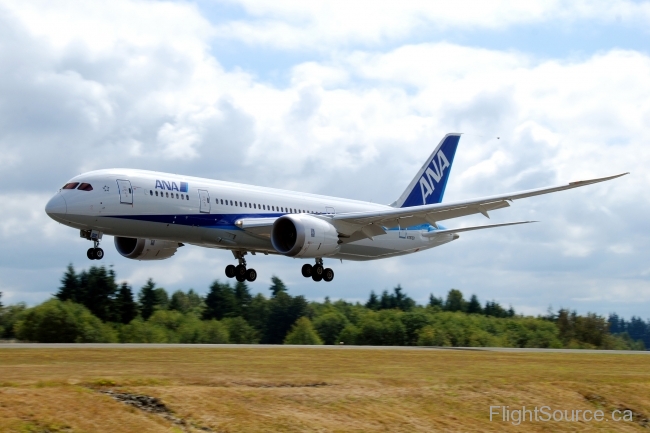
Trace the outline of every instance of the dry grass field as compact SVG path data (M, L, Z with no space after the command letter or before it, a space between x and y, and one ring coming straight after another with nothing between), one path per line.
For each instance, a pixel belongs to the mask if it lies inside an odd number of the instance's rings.
M5 432L304 432L549 431L650 431L650 357L641 355L538 353L514 353L449 350L366 350L280 347L276 348L160 348L0 349L0 431ZM567 422L526 422L516 426L500 419L489 420L489 405L506 405L515 410L524 405L572 410L604 410L607 419L613 409L628 409L634 412L633 422ZM114 399L106 391L157 397L171 412L166 414L152 413Z

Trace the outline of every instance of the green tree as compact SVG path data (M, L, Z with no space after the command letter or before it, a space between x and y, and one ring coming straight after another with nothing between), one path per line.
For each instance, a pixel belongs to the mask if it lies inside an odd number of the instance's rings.
M22 315L25 310L27 309L25 303L19 303L14 305L10 305L0 308L0 329L0 338L9 339L15 338L15 325Z
M429 325L422 328L418 331L418 335L417 346L452 346L445 334L431 325Z
M178 330L179 339L181 343L214 344L226 344L229 342L228 329L223 321L213 320L200 320L193 315L186 318Z
M154 288L155 302L155 309L160 309L165 310L169 309L169 305L170 301L169 296L167 292L164 288Z
M495 301L487 301L483 313L484 315L489 316L501 318L509 317L509 313L498 303ZM514 316L514 311L513 314Z
M428 315L422 310L417 310L404 313L399 317L405 328L406 342L407 345L417 345L418 343L420 329L426 326L430 321Z
M350 324L346 325L339 335L338 338L338 344L353 345L357 344L357 340L361 331L353 324L349 323Z
M394 346L406 344L406 329L404 325L400 320L400 316L402 313L396 310L384 310L378 313L369 313L365 315L358 325L360 331L356 340L356 344L365 345L379 345Z
M462 292L456 289L451 289L448 294L444 307L445 311L455 312L459 311L461 312L465 312L467 308L467 303L464 299Z
M294 324L284 340L284 344L295 345L322 345L323 343L316 332L310 320L306 317L301 317Z
M237 304L233 288L227 283L224 284L217 280L213 282L207 295L205 301L206 308L203 312L203 319L207 320L214 319L220 320L226 317L232 317L236 316Z
M159 294L156 290L154 281L150 278L147 282L141 289L138 298L140 306L140 312L143 319L146 320L153 314L159 301Z
M138 317L126 325L122 326L119 330L119 339L121 343L169 343L168 339L169 335L167 331L163 326L145 321L140 317Z
M437 307L441 309L443 308L444 304L443 300L442 298L436 297L432 294L430 294L429 299L428 306L433 307Z
M230 344L253 344L259 342L258 332L243 318L239 316L232 318L226 318L222 321L228 331Z
M113 316L116 321L125 324L130 323L138 314L138 310L137 305L133 298L133 294L131 288L125 282L121 284L114 302L114 311Z
M202 312L204 306L203 299L192 288L186 293L180 290L174 292L171 297L168 309L182 312L183 314L192 313L200 315Z
M112 269L108 270L104 267L97 267L91 266L88 271L83 271L79 276L79 302L88 308L96 317L105 322L113 320L114 302L114 298L117 292L117 285L115 281L115 274Z
M197 342L204 344L225 344L229 343L229 338L228 331L225 325L221 322L213 319L214 320L203 321L203 327L202 338Z
M380 307L380 304L379 299L375 293L374 291L371 291L369 298L365 305L366 308L377 311Z
M63 277L61 281L61 286L58 291L55 295L56 298L62 301L70 300L74 302L78 302L82 301L79 296L79 279L74 269L72 264L69 264Z
M103 342L117 342L117 336L110 326L104 324L87 309L83 306L69 301L62 302L56 298L24 312L21 319L15 325L16 336L21 340L46 343L80 343Z
M272 284L270 288L269 289L272 293L272 297L278 296L277 295L282 292L286 294L287 290L285 284L276 276L272 276L271 281L272 279Z
M269 301L264 295L258 293L258 294L254 296L248 309L248 313L247 322L256 330L261 337L266 334L266 325L268 322L268 318L270 310Z
M276 295L269 301L269 311L265 328L265 334L263 337L263 342L269 344L282 344L291 327L297 319L307 314L308 304L303 296L292 297L284 291L278 291Z
M250 318L249 309L253 298L247 285L245 282L240 282L238 281L235 285L234 289L235 307L235 314L242 317L246 318Z
M338 338L342 331L349 322L344 315L337 311L331 311L315 318L313 325L314 328L324 343L328 345L339 344Z
M473 294L470 299L469 303L467 305L467 311L465 311L469 314L483 314L483 310L479 301L478 300L477 295Z

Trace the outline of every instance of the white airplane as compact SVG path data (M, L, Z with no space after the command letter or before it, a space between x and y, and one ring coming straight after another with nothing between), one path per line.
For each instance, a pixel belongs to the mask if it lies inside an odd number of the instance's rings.
M535 222L523 221L450 229L440 226L437 222L479 213L489 218L488 212L510 206L513 200L575 188L616 178L629 173L553 186L442 204L443 195L461 134L446 134L398 200L387 205L158 172L129 169L108 169L84 173L69 180L47 203L45 211L55 221L80 230L80 236L93 242L93 247L86 252L90 260L103 259L104 253L99 245L104 234L114 236L115 249L125 258L140 260L160 260L169 258L185 243L206 247L231 250L239 265L228 265L225 270L227 277L243 281L254 281L258 275L255 270L247 267L244 256L249 253L278 254L301 259L315 259L315 265L303 264L302 275L315 281L333 281L334 271L323 266L323 258L346 260L373 260L419 252L459 239L459 232Z

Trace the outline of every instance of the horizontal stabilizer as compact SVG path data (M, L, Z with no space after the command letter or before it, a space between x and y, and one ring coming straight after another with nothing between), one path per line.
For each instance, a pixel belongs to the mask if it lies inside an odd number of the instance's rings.
M432 232L423 233L422 236L427 237L434 237L438 235L444 234L457 233L468 231L479 230L484 229L515 225L533 223L538 221L522 221L518 222L515 222L475 226L467 227L455 229L448 229L432 231Z

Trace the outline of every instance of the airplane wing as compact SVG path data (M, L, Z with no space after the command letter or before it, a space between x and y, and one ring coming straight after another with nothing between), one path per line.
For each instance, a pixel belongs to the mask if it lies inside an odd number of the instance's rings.
M331 215L312 215L327 221L334 225L345 243L364 238L371 238L387 233L384 228L409 227L428 223L437 227L437 222L479 213L489 218L489 211L509 207L509 201L571 189L610 180L629 174L623 173L617 175L568 183L561 185L515 192L461 201L400 208L394 208L377 211L342 213ZM236 221L235 225L248 233L260 238L269 239L274 222L277 218L244 218ZM457 229L439 230L424 236L436 236L434 234L451 233L517 224L527 223L532 221L507 223Z
M352 235L360 231L367 237L377 236L386 232L383 228L406 227L429 223L436 226L438 221L446 220L479 213L489 218L488 212L494 210L510 206L509 201L571 189L614 179L630 173L623 173L617 175L568 183L561 185L515 192L462 201L389 209L378 211L343 213L330 216L324 218L334 225L343 237Z

